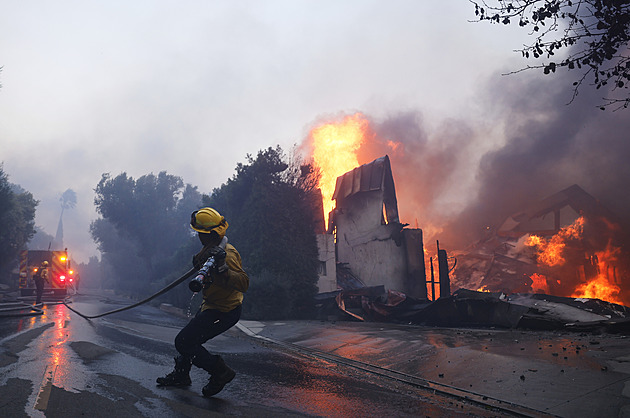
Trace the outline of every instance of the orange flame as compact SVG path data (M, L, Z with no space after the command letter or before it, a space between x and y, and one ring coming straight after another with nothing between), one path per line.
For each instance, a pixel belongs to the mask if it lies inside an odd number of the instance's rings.
M562 252L566 245L565 243L567 239L576 239L582 236L584 221L584 217L579 217L573 224L563 228L548 240L535 235L529 236L524 245L537 247L537 258L539 262L548 266L556 266L563 265L566 261L562 255Z
M533 282L531 287L533 292L541 291L544 293L549 293L549 287L547 283L547 279L546 276L536 273L535 273L530 276Z
M590 263L597 273L595 277L590 276L586 282L576 286L570 297L583 298L594 298L614 303L623 304L619 296L621 289L613 282L615 273L609 274L609 269L616 264L620 248L612 247L609 243L604 251L596 252ZM585 221L584 217L580 217L573 224L562 229L555 235L548 240L535 235L529 236L524 244L536 248L538 262L549 267L561 266L567 263L562 253L569 239L582 239ZM529 278L533 279L532 290L540 290L548 294L549 288L546 276L535 273Z
M623 302L618 297L620 292L620 288L614 284L610 283L608 279L600 275L592 280L577 287L571 297L580 298L589 298L600 299L609 302L623 305Z
M611 277L609 266L614 265L620 252L620 248L612 247L609 243L604 251L596 252L594 259L598 274L594 279L577 287L571 297L584 298L594 298L604 300L612 303L625 304L619 297L621 290L613 281L614 277Z
M323 201L325 222L328 223L328 216L334 205L332 198L338 177L359 166L357 151L364 142L367 129L369 123L362 114L358 113L351 116L347 116L339 123L326 123L311 130L310 135L314 162L321 170L321 178L319 184L322 193Z

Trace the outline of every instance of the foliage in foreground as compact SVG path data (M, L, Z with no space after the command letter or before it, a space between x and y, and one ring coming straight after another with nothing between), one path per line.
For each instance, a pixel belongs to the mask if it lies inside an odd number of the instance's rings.
M479 21L485 21L507 25L516 23L534 37L534 42L519 50L525 58L538 61L524 69L539 68L546 74L551 74L561 67L580 72L579 78L574 82L574 99L584 82L591 82L597 90L608 86L615 97L604 98L602 109L611 106L627 108L630 104L630 96L626 90L630 81L630 51L628 47L630 40L630 0L518 0L514 1L498 0L493 2L485 1L471 1L475 6L475 13Z
M17 284L17 276L12 272L17 266L20 251L26 249L26 243L35 235L35 211L39 202L33 198L32 194L9 182L8 176L0 164L0 281L9 284Z

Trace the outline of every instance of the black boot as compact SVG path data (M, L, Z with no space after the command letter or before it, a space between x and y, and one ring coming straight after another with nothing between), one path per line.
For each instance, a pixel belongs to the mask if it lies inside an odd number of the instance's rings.
M228 367L220 356L219 359L212 369L210 370L211 376L208 384L203 387L202 392L205 397L212 397L221 391L225 385L233 380L236 374L235 371Z
M177 386L175 387L190 386L191 384L191 380L189 374L191 367L191 361L181 356L179 356L174 358L175 362L175 366L174 370L170 373L163 377L159 377L156 381L159 386Z

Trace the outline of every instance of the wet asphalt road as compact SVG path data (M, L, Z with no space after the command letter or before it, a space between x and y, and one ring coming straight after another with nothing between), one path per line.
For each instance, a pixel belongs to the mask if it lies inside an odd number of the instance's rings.
M223 356L228 364L237 371L237 378L213 399L204 398L200 393L207 380L207 373L194 367L191 376L194 385L185 389L156 387L155 378L171 371L175 352L172 341L186 320L147 305L105 317L88 321L69 311L64 305L47 303L43 315L19 317L0 317L0 417L74 417L78 416L109 417L189 417L230 415L264 417L291 416L364 417L445 416L496 416L500 413L450 398L446 398L343 365L294 352L251 336L236 327L205 344L206 348ZM115 309L131 302L97 295L78 295L73 298L71 306L88 316Z

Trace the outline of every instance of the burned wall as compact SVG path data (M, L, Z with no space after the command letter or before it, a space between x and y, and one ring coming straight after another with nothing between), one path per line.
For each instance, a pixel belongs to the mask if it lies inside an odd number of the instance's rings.
M331 292L337 290L336 260L335 253L334 235L330 234L319 234L316 235L320 265L319 273L318 288L319 293Z
M336 248L337 262L345 266L367 286L377 286L382 285L389 289L400 291L415 297L426 298L426 276L424 269L422 231L418 229L403 230L405 226L399 222L396 196L389 158L385 156L357 168L339 177L334 195L336 207L331 214L332 223L336 236Z
M356 275L368 286L384 285L388 288L404 291L407 269L402 237L402 225L398 223L381 224L379 211L383 205L382 191L373 191L354 195L337 203L338 207L335 211L335 221L337 237L337 259L339 263L345 263L349 265L352 271Z

